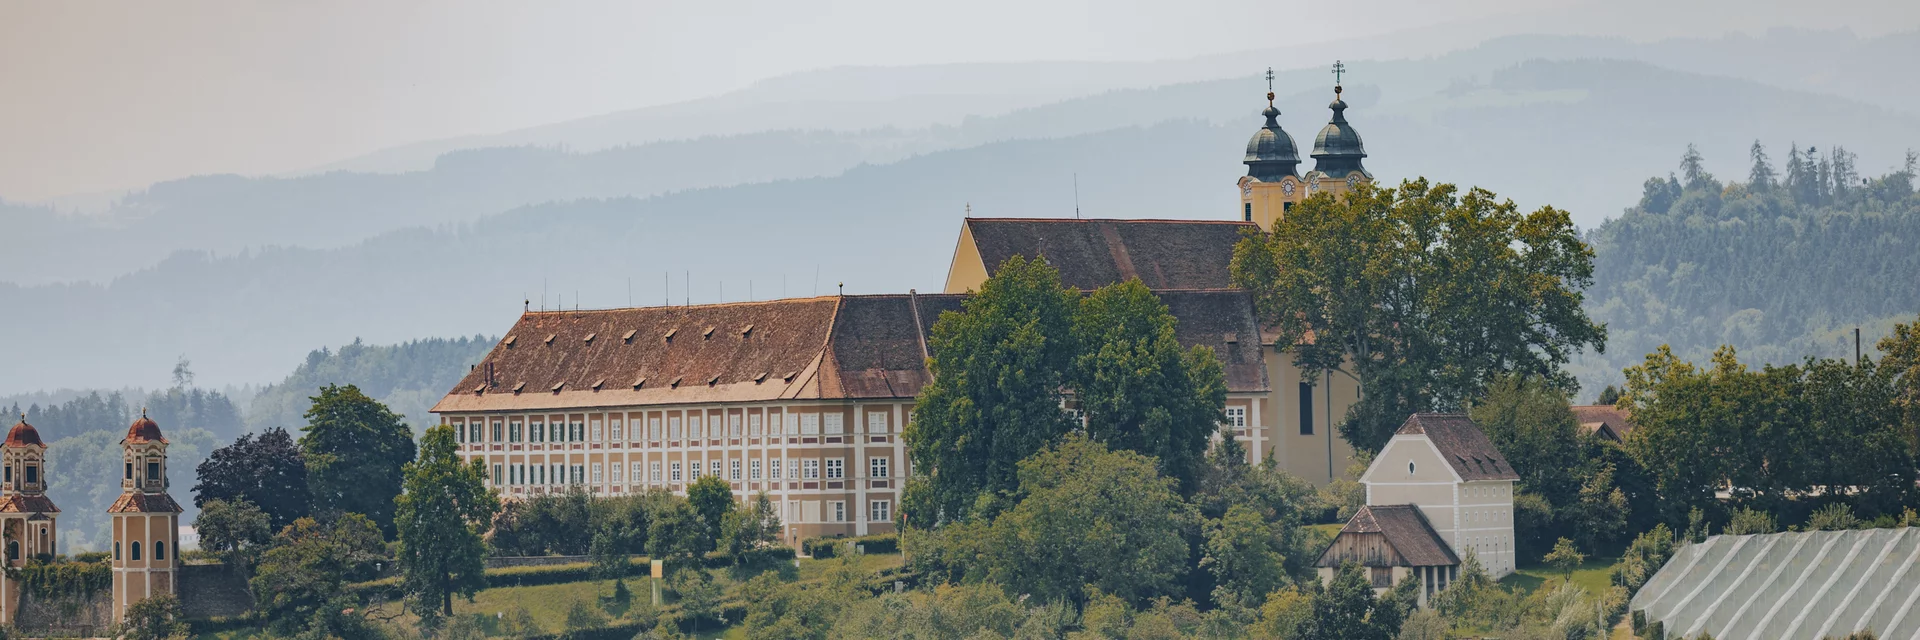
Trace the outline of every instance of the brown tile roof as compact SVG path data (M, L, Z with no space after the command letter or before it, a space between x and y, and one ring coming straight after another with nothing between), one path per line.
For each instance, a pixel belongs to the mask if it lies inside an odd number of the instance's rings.
M1459 476L1465 481L1488 480L1518 480L1518 476L1478 426L1463 414L1416 413L1411 416L1396 433L1403 434L1425 434Z
M167 443L158 425L146 416L143 408L142 415L130 425L127 435L122 444L138 444L148 442L154 442Z
M1164 290L1155 292L1177 319L1176 338L1183 347L1206 346L1212 348L1223 365L1228 391L1239 393L1265 392L1270 389L1258 327L1251 296L1243 290L1231 289L1209 290Z
M60 512L51 499L43 495L28 496L15 493L0 498L0 513L56 513Z
M1596 433L1617 441L1622 440L1634 429L1634 425L1630 422L1626 413L1611 405L1578 405L1570 407L1584 433Z
M911 399L931 379L925 365L927 335L942 312L960 310L964 296L958 294L841 296L699 306L525 313L491 352L432 409L437 412L532 410L698 403L825 399ZM1250 298L1238 290L1157 292L1179 320L1176 336L1183 346L1212 346L1225 365L1229 392L1262 392L1268 386Z
M36 429L27 423L24 418L13 427L7 435L4 446L9 447L36 446L44 446Z
M1433 529L1422 511L1415 505L1370 505L1361 507L1340 531L1339 535L1380 533L1405 562L1407 566L1452 566L1460 562L1449 546ZM1337 566L1342 559L1334 554L1342 545L1335 544L1330 546L1318 562L1318 566Z
M121 495L108 510L109 513L179 513L184 510L166 493L150 494L135 492L129 492Z
M978 251L989 273L1011 256L1043 257L1061 272L1063 283L1079 289L1091 289L1137 277L1152 289L1218 289L1231 287L1230 268L1233 248L1244 230L1258 228L1251 222L1220 221L1029 219L974 218L966 221Z

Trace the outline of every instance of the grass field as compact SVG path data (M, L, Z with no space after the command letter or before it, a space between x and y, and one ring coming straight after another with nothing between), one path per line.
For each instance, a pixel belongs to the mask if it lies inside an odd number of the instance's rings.
M1596 595L1603 593L1610 587L1609 571L1612 565L1618 561L1619 557L1590 557L1571 574L1571 581ZM1555 568L1538 564L1520 567L1516 573L1500 580L1502 584L1518 588L1530 592L1545 584L1550 579L1557 579L1562 576Z

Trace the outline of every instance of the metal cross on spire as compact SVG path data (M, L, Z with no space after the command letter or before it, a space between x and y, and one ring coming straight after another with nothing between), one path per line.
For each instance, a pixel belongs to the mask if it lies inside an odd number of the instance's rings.
M1336 86L1341 85L1341 78L1346 68L1342 61L1336 60L1332 67L1332 72L1336 77Z
M1273 91L1274 87L1273 82L1275 78L1275 74L1270 66L1265 73L1265 78L1269 87L1269 92Z

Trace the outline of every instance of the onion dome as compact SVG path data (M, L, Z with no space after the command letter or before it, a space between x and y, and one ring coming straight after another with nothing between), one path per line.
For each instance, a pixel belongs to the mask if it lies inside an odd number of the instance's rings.
M27 423L24 414L18 423L11 428L7 435L4 447L40 446L44 445L36 429Z
M149 442L155 442L166 443L167 441L163 436L158 425L146 416L144 408L141 416L132 423L123 444L137 444Z
M1262 113L1266 120L1265 125L1253 135L1248 144L1244 162L1249 168L1248 175L1264 182L1276 181L1287 175L1297 175L1296 168L1300 161L1295 142L1289 134L1285 132L1277 121L1280 112L1272 103L1275 94L1268 92L1269 105Z
M1347 106L1340 97L1342 89L1336 85L1336 98L1329 106L1333 113L1331 120L1317 135L1311 156L1316 160L1315 170L1339 179L1352 171L1367 175L1360 161L1367 156L1360 136L1346 120L1344 113Z

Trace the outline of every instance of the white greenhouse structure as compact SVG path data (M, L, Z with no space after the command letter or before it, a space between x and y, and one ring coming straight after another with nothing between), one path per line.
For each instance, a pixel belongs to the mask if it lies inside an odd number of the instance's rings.
M1869 629L1882 638L1920 638L1920 555L1920 528L1901 528L1721 536L1680 548L1631 600L1631 609L1648 623L1661 622L1669 638L1692 638L1705 631L1718 640L1799 639L1815 640Z

